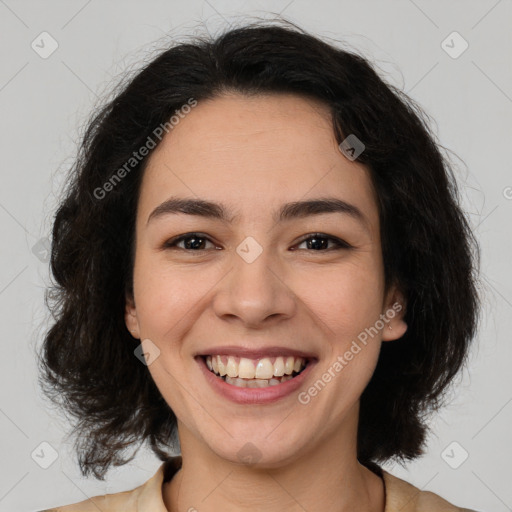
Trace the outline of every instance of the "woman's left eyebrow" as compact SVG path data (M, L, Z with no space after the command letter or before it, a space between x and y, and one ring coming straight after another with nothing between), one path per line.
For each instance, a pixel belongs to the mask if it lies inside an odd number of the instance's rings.
M339 198L333 197L326 197L292 202L282 205L279 211L273 215L274 221L279 222L289 221L294 219L323 214L336 213L347 215L359 221L366 227L370 226L368 220L358 207ZM153 219L172 214L183 214L216 219L226 223L233 223L240 215L234 215L224 204L201 199L189 198L171 197L156 207L148 216L147 225Z

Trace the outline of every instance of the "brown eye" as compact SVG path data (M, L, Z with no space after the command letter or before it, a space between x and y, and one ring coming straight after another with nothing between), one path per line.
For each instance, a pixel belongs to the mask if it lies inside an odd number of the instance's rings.
M166 248L176 248L187 251L199 251L206 250L204 246L205 242L209 242L213 244L208 237L200 233L188 233L166 241L163 247ZM184 246L179 247L180 242L184 242Z
M352 246L343 240L321 233L316 233L308 235L305 239L304 237L299 244L300 245L306 242L308 244L306 248L318 252L322 252L341 249L348 249L352 247ZM329 242L334 242L334 247L329 247Z

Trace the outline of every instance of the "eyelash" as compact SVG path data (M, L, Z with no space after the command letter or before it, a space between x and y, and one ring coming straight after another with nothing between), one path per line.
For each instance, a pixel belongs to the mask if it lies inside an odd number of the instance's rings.
M346 250L354 247L343 240L323 233L310 233L296 244L299 245L312 239L319 239L333 241L336 245L336 247L327 249L316 250L312 249L305 249L311 252L329 252L333 250ZM191 238L196 238L205 239L213 243L207 236L197 232L190 232L171 239L166 241L163 246L164 249L170 249L176 247L178 243ZM209 249L188 249L177 247L177 249L188 252L202 252Z

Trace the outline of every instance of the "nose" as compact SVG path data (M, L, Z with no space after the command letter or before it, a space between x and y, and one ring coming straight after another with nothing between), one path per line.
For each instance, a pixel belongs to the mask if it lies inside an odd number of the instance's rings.
M224 320L239 321L247 327L256 328L266 326L271 322L277 323L294 315L297 307L297 299L293 291L287 283L286 274L281 266L274 261L270 261L271 257L268 250L264 250L252 263L247 261L237 253L234 254L232 268L220 283L218 290L213 300L213 307L216 315Z

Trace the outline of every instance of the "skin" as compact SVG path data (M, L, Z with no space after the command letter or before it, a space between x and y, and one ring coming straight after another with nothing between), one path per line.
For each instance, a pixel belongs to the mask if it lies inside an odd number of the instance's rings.
M356 161L347 160L337 147L327 106L295 95L279 94L248 97L233 93L198 103L162 141L152 154L142 181L136 220L136 251L134 271L134 297L127 297L125 321L132 334L157 346L161 354L147 367L164 398L177 416L183 467L162 489L167 510L230 511L263 510L270 512L317 510L383 512L385 504L383 480L358 462L356 448L359 399L375 368L381 344L401 337L408 328L403 320L405 302L396 286L385 290L377 202L368 170ZM193 356L217 345L242 345L252 347L284 346L314 352L319 360L301 391L306 390L350 348L352 341L398 301L403 308L306 406L298 402L296 393L267 405L240 405L220 396L208 385ZM271 214L284 203L333 195L356 206L364 213L365 223L339 211L276 223ZM205 199L225 204L236 216L232 223L183 214L169 214L147 221L151 211L171 196ZM316 231L348 242L353 248L316 249L301 238ZM249 235L264 249L260 256L250 264L240 257L235 248ZM207 237L198 249L184 249L186 241L170 248L162 248L167 240L192 231ZM249 441L259 450L258 463L246 466L238 459L237 452Z

